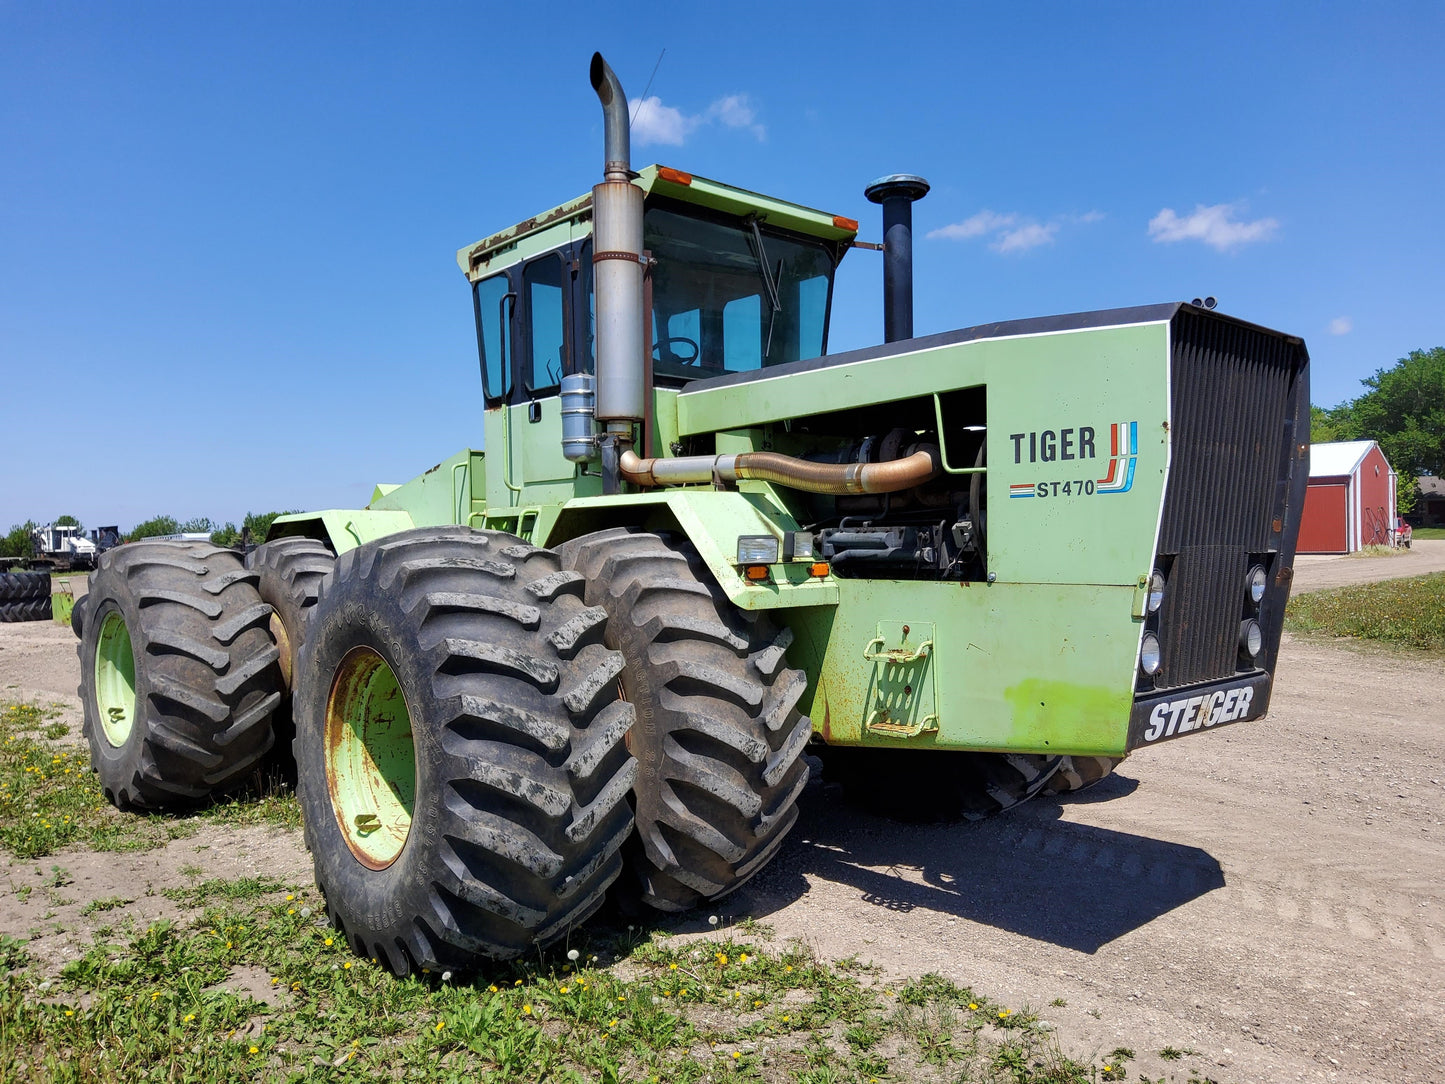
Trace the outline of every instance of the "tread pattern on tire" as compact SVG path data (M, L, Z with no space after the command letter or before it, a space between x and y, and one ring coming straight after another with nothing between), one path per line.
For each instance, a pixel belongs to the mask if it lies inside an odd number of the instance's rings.
M1058 769L1045 786L1044 793L1054 795L1079 792L1107 778L1124 758L1102 756L1064 756Z
M302 649L296 700L298 784L307 838L329 913L356 952L384 962L398 975L424 968L472 970L481 959L509 959L563 936L597 910L621 869L621 847L633 828L627 797L637 770L624 742L635 713L616 693L622 656L603 645L605 613L585 606L581 577L563 571L556 555L503 533L444 527L403 532L344 553L324 582ZM419 789L410 832L399 856L385 871L368 870L354 859L337 825L325 778L324 733L332 677L345 650L360 643L382 652L400 680L412 719Z
M52 592L50 572L2 572L0 576L0 603L28 601L39 599L48 599Z
M1058 756L923 749L831 747L822 750L825 779L840 783L849 801L880 815L909 822L976 820L1001 813L1040 794L1063 760Z
M807 682L802 672L783 665L792 631L776 629L764 615L740 612L713 583L696 551L680 537L621 527L584 536L559 547L565 565L585 577L587 602L609 612L607 643L622 650L629 661L621 683L640 714L630 745L641 764L633 798L638 833L628 846L628 880L643 902L662 911L681 911L736 889L770 860L797 819L797 800L809 778L803 751L812 734L811 721L798 710Z
M191 805L241 784L273 745L271 717L281 698L278 651L267 630L271 610L255 592L256 575L245 570L237 553L202 542L142 541L103 554L86 597L80 654L84 728L104 794L115 806L154 809ZM94 685L96 644L106 613L119 609L131 635L136 674L136 710L130 738L120 748L110 745L99 720Z
M42 598L33 598L4 602L0 602L0 622L13 623L50 620L53 614L51 597L48 593Z
M304 639L307 618L318 600L321 582L334 568L336 556L325 543L311 538L282 538L262 544L246 556L246 566L258 574L258 592L262 600L273 607L275 619L281 623L291 649L290 656L281 660L289 689L295 689L295 658Z

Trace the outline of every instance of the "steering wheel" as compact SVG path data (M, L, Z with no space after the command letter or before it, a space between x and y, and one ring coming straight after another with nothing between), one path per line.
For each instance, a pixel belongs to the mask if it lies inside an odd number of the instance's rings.
M696 340L683 336L670 336L654 344L654 349L661 351L668 356L656 360L669 360L685 365L696 364L700 356L700 347ZM673 343L680 343L691 347L692 352L690 356L684 357L679 356L672 348Z

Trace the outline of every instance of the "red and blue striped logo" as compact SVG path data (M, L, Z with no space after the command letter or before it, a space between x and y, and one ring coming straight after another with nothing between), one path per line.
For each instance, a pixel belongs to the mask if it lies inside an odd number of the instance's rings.
M1111 424L1110 449L1110 459L1106 476L1096 481L1095 492L1101 494L1113 494L1129 492L1134 478L1138 453L1137 432L1137 421Z

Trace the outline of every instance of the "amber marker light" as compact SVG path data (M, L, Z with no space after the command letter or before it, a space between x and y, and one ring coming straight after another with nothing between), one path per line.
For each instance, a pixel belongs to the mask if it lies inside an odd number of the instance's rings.
M836 228L855 233L859 230L859 225L857 221L840 215L833 216L833 223Z
M810 575L814 577L826 577L829 573L829 565L825 562L818 562L811 565L810 570Z
M769 573L768 567L764 565L752 565L746 567L745 575L748 581L762 581L768 579Z
M693 176L686 172L668 167L659 167L657 175L660 179L684 186L690 186L693 180Z

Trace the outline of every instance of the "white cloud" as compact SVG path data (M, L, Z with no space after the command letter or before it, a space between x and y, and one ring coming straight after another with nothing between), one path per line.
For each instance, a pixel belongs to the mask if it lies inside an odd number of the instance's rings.
M951 224L929 231L926 235L927 239L964 240L971 239L1009 227L1017 221L1017 216L1013 214L999 214L985 209L960 222Z
M631 139L639 145L656 144L680 146L701 121L700 117L690 117L673 107L664 105L658 96L629 100L631 120Z
M1347 316L1341 316L1331 320L1328 325L1328 333L1335 336L1342 336L1350 333L1354 327L1351 318Z
M1266 240L1273 236L1279 225L1275 218L1262 218L1251 221L1239 221L1235 216L1242 208L1242 204L1218 204L1213 206L1197 205L1191 214L1181 217L1171 208L1162 209L1148 224L1148 235L1157 242L1167 243L1197 239L1219 251L1226 251L1243 244Z
M756 122L756 114L746 95L730 95L717 100L701 113L689 115L676 107L665 105L658 96L629 100L631 140L638 145L659 144L680 147L699 127L716 121L727 128L748 130L760 141L766 138L766 127Z
M755 123L756 115L746 95L730 95L713 102L705 115L710 118L715 118L728 128L747 128L760 140L766 139L766 131L763 125Z
M1005 231L989 246L995 251L1002 253L1023 252L1041 245L1052 243L1059 228L1058 223L1052 223L1045 225L1029 222L1017 228Z

